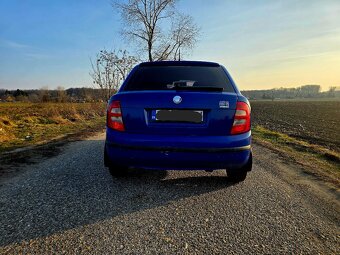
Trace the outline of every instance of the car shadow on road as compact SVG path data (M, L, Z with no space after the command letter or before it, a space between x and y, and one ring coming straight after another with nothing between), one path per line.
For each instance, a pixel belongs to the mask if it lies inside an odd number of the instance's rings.
M227 188L232 184L225 175L200 171L176 171L176 174L165 171L134 169L126 176L119 178L112 178L107 170L103 165L103 140L89 140L75 143L69 146L61 154L38 165L34 175L30 176L28 171L23 174L28 176L13 188L4 189L4 193L0 197L1 206L0 211L1 220L0 235L0 246L5 246L10 244L48 236L71 229L95 223L99 221L111 219L118 216L154 208L179 200ZM75 153L72 157L67 155L71 152ZM87 160L89 154L93 155Z

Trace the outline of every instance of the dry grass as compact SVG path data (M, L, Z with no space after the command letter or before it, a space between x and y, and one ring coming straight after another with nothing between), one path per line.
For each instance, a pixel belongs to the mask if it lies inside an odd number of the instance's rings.
M105 104L101 103L45 103L41 104L27 103L0 103L0 152L11 150L15 148L31 145L44 142L65 134L74 133L104 128L105 118Z
M340 187L340 154L337 152L323 147L319 145L311 144L305 141L300 140L281 133L269 130L260 126L256 126L252 129L254 141L281 154L286 158L291 160L303 166L305 173L315 176L322 180Z

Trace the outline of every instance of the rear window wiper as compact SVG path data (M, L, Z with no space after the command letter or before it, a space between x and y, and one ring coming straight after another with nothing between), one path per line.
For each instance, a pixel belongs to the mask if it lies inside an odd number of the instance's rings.
M223 91L223 88L221 87L200 86L194 86L195 81L179 80L181 81L175 81L171 84L168 84L167 87L169 89L173 89L181 91L215 91L219 92Z
M222 92L223 90L223 88L219 87L212 87L204 86L188 87L180 87L182 86L174 88L178 91L211 91Z

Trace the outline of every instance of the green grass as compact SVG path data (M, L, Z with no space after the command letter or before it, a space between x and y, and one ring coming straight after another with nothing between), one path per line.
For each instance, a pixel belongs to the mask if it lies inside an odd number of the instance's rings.
M99 130L103 129L105 125L105 104L101 103L44 103L40 104L28 103L0 103L0 152L7 151L22 147L48 142L53 139L70 134L77 134Z
M258 125L256 125L252 130L254 141L283 154L284 156L289 158L300 164L309 168L305 169L306 172L320 177L334 184L339 184L340 174L340 155L338 152L325 148L322 146L303 141L282 133L270 130Z
M312 102L318 102L322 101L326 102L333 101L340 101L340 97L325 97L323 98L293 98L289 99L287 98L273 99L275 100L269 99L260 99L252 100L250 101L257 102L277 102L301 102L305 101Z

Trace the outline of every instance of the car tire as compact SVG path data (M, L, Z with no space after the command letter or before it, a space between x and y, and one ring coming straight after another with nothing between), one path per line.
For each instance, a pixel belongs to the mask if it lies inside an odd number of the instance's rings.
M111 165L110 167L109 165L109 170L110 174L114 177L121 177L126 175L128 170L128 168L126 167L115 165Z
M252 167L252 154L251 152L248 161L245 166L241 167L243 168L233 169L226 169L228 177L231 182L236 183L241 182L245 180L248 172L251 171Z
M128 171L128 167L120 166L113 163L109 158L107 154L106 148L104 148L104 163L105 167L108 167L110 174L114 177L120 177L126 175L127 171Z
M231 170L227 170L227 174L230 181L234 183L236 183L241 182L245 180L247 175L247 171L245 171L242 169L236 169Z
M105 167L109 167L111 162L110 162L109 158L107 154L106 147L104 147L104 165Z

